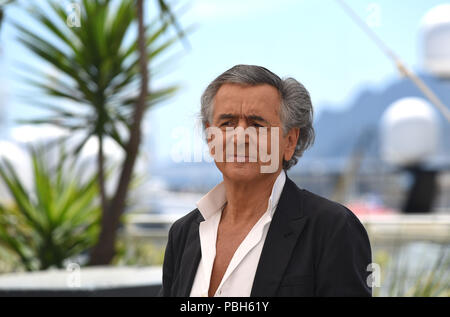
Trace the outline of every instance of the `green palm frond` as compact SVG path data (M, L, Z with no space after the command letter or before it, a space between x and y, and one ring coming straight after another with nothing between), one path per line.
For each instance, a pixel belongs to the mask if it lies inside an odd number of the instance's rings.
M87 129L94 135L110 137L123 147L125 141L118 138L116 123L121 122L127 124L130 111L128 106L135 101L140 78L138 66L139 58L137 40L131 40L129 35L133 33L136 19L135 0L124 0L117 6L112 6L110 1L92 0L81 0L80 27L71 28L66 25L67 13L60 1L48 1L51 12L47 12L41 7L31 4L30 15L50 36L43 36L42 32L27 28L17 22L13 22L19 34L19 41L56 71L57 75L51 77L39 70L29 71L34 68L28 65L21 68L29 85L40 90L43 96L51 96L55 101L54 105L40 102L39 98L33 98L33 104L53 112L52 116L20 121L24 123L39 124L50 123L73 131ZM161 13L169 18L156 21L147 26L147 51L151 67L152 76L160 66L157 62L160 56L167 54L178 38L184 36L169 7L164 1L158 1ZM170 86L159 90L151 90L148 97L147 109L157 103L172 97L178 86ZM70 111L60 104L65 99L79 105L81 111ZM166 36L167 28L171 25L177 26L178 34L174 36Z

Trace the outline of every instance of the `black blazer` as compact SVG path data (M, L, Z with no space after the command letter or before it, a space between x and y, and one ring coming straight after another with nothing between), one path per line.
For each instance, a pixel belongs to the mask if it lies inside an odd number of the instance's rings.
M370 273L366 268L371 262L371 249L368 236L363 226L354 214L346 207L299 188L287 177L261 253L250 296L261 297L284 296L371 296L371 289L366 282ZM196 209L174 223L170 229L163 267L163 280L160 296L189 296L201 256L199 232L199 223L204 220L197 208Z

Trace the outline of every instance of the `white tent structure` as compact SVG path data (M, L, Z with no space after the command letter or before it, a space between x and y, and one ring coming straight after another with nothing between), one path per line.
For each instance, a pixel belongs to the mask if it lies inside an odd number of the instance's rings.
M428 72L437 77L450 79L450 3L436 6L429 10L424 16L421 22L421 46L422 50L423 66Z
M422 98L410 97L399 99L386 109L381 119L380 130L380 135L381 155L384 161L393 165L402 166L413 165L423 163L437 151L440 140L440 124L438 116L432 105Z

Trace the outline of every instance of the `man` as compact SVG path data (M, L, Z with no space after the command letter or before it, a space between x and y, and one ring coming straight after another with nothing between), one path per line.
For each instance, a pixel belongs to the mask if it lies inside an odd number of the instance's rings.
M292 78L283 80L265 68L251 65L237 65L216 78L207 88L202 97L201 115L211 153L216 165L223 175L223 181L203 197L197 204L197 208L174 223L170 230L163 268L163 283L160 295L165 296L371 296L371 288L367 284L368 266L371 262L371 249L366 231L353 213L345 207L297 187L285 173L314 141L314 131L312 125L313 111L309 94L301 84ZM259 152L251 151L255 144ZM275 168L266 168L274 162Z

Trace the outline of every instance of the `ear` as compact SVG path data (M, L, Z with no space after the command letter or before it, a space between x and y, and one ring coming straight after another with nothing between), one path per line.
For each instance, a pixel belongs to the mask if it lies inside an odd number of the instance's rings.
M286 145L284 153L284 160L289 161L292 157L295 151L300 133L300 128L292 128L287 134L285 138L286 141Z

